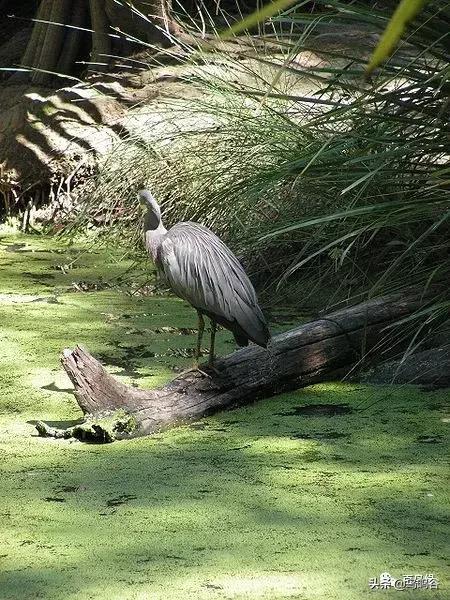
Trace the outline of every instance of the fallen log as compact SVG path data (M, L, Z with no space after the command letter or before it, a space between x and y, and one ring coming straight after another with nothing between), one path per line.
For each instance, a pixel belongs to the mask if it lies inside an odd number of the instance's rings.
M400 349L401 341L394 342L391 325L426 305L421 295L392 295L378 298L349 308L343 309L274 337L268 350L252 345L216 361L214 372L203 366L201 371L189 371L179 376L160 389L144 390L125 385L107 372L98 360L82 347L63 351L62 363L74 386L76 399L86 417L85 423L64 431L53 429L41 422L36 425L40 435L55 437L75 437L89 441L108 442L125 437L148 435L176 425L188 422L223 409L238 406L285 391L299 388L347 372L376 353L385 359L395 348Z

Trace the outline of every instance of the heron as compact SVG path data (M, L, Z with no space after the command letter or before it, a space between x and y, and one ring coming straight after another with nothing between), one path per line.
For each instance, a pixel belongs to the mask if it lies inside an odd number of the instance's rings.
M198 329L194 368L198 368L201 352L201 346L205 325L205 317L209 318L211 325L211 333L208 366L214 369L214 350L217 325L221 325L231 331L237 344L246 347L250 341L266 349L270 339L268 326L259 305L256 293L251 282L237 258L221 239L205 226L191 221L179 222L167 231L162 222L160 207L149 190L140 190L138 195L144 214L144 244L160 274L175 294L196 309L198 317Z

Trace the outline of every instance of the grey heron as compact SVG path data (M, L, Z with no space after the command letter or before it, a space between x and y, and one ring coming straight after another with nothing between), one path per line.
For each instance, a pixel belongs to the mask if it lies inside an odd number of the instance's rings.
M196 309L198 316L198 331L196 351L196 367L201 355L201 344L205 325L204 316L211 320L211 340L209 354L209 366L213 367L215 338L217 323L230 330L239 346L247 346L249 341L266 348L270 338L270 334L253 286L239 261L229 248L209 229L197 223L188 221L178 223L168 230L163 226L159 204L148 190L142 190L137 194L144 211L144 243L158 270L175 294L187 302Z

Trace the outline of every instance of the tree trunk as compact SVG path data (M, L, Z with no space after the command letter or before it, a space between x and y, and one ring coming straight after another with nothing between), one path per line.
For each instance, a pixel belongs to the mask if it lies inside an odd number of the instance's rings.
M45 36L39 38L36 49L36 53L33 66L40 70L34 72L32 78L33 84L44 84L50 82L54 76L50 73L55 71L63 47L66 34L66 29L62 24L67 24L70 8L71 0L53 0L48 20L50 23L43 25L45 32Z
M244 348L216 362L216 371L192 371L182 374L161 389L153 390L142 390L127 386L110 375L97 360L81 347L64 351L62 363L74 385L77 402L87 417L85 424L66 431L56 431L41 423L37 425L40 434L58 437L75 437L103 442L132 435L147 435L203 416L230 407L244 404L288 390L299 388L349 370L374 354L387 356L389 351L399 350L401 345L393 343L393 335L386 332L386 328L423 306L425 302L421 296L411 295L405 298L397 295L372 300L354 307L344 309L274 337L268 351L256 346Z
M77 61L87 59L91 62L104 63L109 61L108 55L114 54L119 55L124 51L132 51L138 47L135 43L130 45L126 38L127 34L138 40L157 45L171 45L170 36L178 33L179 29L171 17L171 0L155 0L151 2L140 0L134 0L129 6L120 4L112 0L41 0L32 32L20 66L32 68L31 81L36 84L48 84L57 78L52 73L71 75L77 72ZM91 29L90 40L91 53L88 58L85 37ZM14 80L22 80L29 75L19 72L12 76ZM124 35L119 35L117 30Z
M82 37L78 28L85 26L88 19L87 14L87 7L84 0L74 0L72 3L70 18L70 23L74 28L69 30L66 35L66 37L62 51L59 57L56 69L57 73L63 73L68 74L72 72L72 68L79 56Z
M91 25L93 30L92 41L91 62L104 62L109 60L107 55L111 54L111 45L109 36L110 30L109 32L110 25L105 10L104 2L99 2L95 0L90 0L89 7L90 7Z
M51 14L52 4L52 0L42 0L36 14L36 21L33 27L30 38L21 61L21 66L34 68L38 67L40 52L45 37L45 33L48 25L41 21L48 21ZM27 75L22 72L17 72L12 75L12 79L15 81L21 81L27 79Z

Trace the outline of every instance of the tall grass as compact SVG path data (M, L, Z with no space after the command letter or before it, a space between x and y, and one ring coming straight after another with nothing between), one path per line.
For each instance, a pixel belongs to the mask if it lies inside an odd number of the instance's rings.
M189 71L185 82L200 94L191 101L176 102L167 107L167 120L179 119L178 133L170 126L166 139L143 140L138 134L130 137L106 162L86 197L81 220L83 224L101 213L105 231L137 240L135 191L142 185L150 186L161 200L168 224L185 219L200 220L225 238L243 258L252 275L272 298L286 295L286 289L301 302L328 305L338 301L410 286L436 287L436 306L448 306L442 289L450 274L448 254L449 171L449 15L444 2L430 2L412 25L399 48L368 83L364 78L364 69L378 33L383 30L390 15L384 10L368 9L364 2L345 3L336 0L316 1L316 12L302 12L304 2L271 21L259 38L247 36L238 48L217 45L209 52L202 46L183 47ZM211 20L205 14L200 29Z

